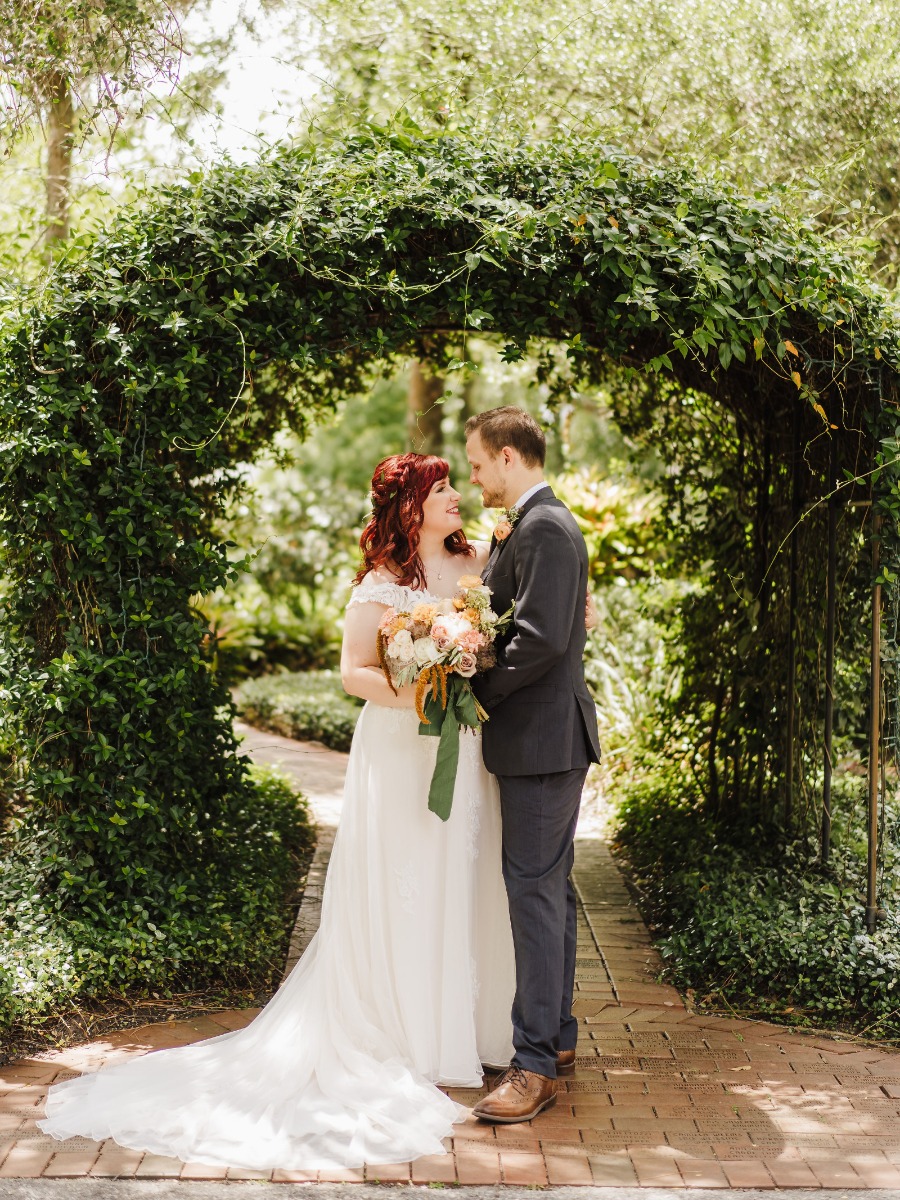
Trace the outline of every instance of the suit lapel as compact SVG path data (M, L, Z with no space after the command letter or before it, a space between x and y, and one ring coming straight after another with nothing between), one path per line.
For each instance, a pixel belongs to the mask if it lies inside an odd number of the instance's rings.
M503 543L499 543L492 536L490 548L489 557L481 577L486 584L499 555L499 546Z
M531 497L522 508L520 519L537 506L548 501L557 499L551 486L547 485Z
M498 542L492 534L489 557L482 577L486 583L504 548L515 536L523 518L533 508L546 501L556 499L555 494L550 486L543 488L528 500L521 510L520 515L510 534L504 539Z

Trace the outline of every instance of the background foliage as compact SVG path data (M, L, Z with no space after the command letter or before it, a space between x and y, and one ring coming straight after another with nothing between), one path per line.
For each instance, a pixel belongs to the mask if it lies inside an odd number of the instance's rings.
M894 33L900 21L896 0L861 5L842 0L824 7L810 0L748 0L740 5L713 0L661 4L654 0L612 0L577 10L558 0L528 10L514 0L405 0L386 13L377 0L366 0L349 10L337 0L308 0L297 15L297 58L307 54L310 39L331 87L323 91L314 115L327 126L372 119L383 122L404 107L426 128L453 127L503 130L507 137L590 136L624 145L654 162L678 160L705 174L717 173L751 193L762 181L787 188L791 207L827 227L868 260L872 254L886 281L895 282L900 240L897 163L900 158L900 92Z
M362 702L346 695L341 685L339 673L325 670L278 674L245 682L238 691L236 701L241 715L253 725L287 737L318 741L336 750L348 751Z
M830 864L824 868L812 831L781 830L775 837L765 825L728 826L704 820L702 791L684 773L678 787L672 771L649 772L633 784L623 803L620 842L640 882L643 900L671 979L683 988L692 989L697 1002L792 1023L861 1029L870 1036L897 1039L900 1026L897 989L900 928L898 921L897 816L894 802L889 803L879 893L887 913L873 934L866 933L862 898L865 892L865 780L851 774L838 779L833 793L837 834Z
M103 872L109 853L95 806L82 813L80 829L91 828L91 834L78 837L76 821L37 824L33 814L16 814L5 835L14 850L0 859L0 1025L30 1018L72 1000L157 990L161 995L215 984L268 986L280 975L294 914L297 879L314 841L306 805L282 775L256 767L248 779L212 814L186 814L176 802L165 813L169 824L134 862L129 884ZM175 851L179 833L189 842L189 854ZM116 831L141 837L122 820ZM48 879L59 881L59 892L46 885Z
M841 431L842 465L852 472L871 450L861 430L876 401L892 405L898 330L886 301L831 244L781 211L772 196L744 197L675 166L664 170L590 140L527 145L424 133L406 116L397 123L192 179L117 219L104 237L74 248L41 299L8 324L0 364L0 434L4 447L0 534L10 590L0 629L5 678L0 734L13 753L5 864L9 886L32 898L6 916L15 931L39 912L48 945L74 920L87 920L97 945L124 926L132 940L167 921L172 904L218 863L215 830L240 830L255 794L231 731L232 709L205 618L192 603L236 577L235 551L218 531L246 487L246 469L284 428L300 434L401 357L428 357L449 373L471 371L469 338L495 336L506 364L532 358L549 406L602 387L628 438L660 442L663 531L639 518L611 533L591 516L590 486L585 486L580 515L621 578L657 557L703 578L678 611L681 690L671 688L667 721L688 760L705 762L707 803L714 814L773 813L783 765L776 715L784 704L782 570L776 551L791 521L788 497L793 423L799 426L805 496L819 498L831 425ZM840 532L848 605L859 599L858 530L845 522ZM801 745L814 755L818 692L807 675ZM821 583L814 570L803 575L803 601L812 613ZM811 622L806 643L814 662L820 634ZM315 508L305 501L308 534L315 537ZM885 475L884 505L896 504Z

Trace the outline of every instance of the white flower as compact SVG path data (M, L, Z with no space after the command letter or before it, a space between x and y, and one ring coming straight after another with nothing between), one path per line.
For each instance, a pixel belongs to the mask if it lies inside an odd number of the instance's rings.
M386 654L389 660L400 667L407 666L415 660L415 651L412 637L408 630L402 629L393 635L386 648Z
M411 640L409 645L403 644L397 649L396 653L391 657L402 667L409 665L415 661L415 650Z
M448 615L455 614L456 610L452 598L441 599L438 605L438 612L443 615Z
M440 652L430 636L424 636L415 640L413 645L416 662L421 667L428 667L440 660Z
M483 627L490 627L497 623L499 616L494 610L487 608L480 613L480 620Z
M434 631L440 630L441 634L453 640L462 634L474 630L471 622L466 618L459 615L447 615L441 617L435 622Z

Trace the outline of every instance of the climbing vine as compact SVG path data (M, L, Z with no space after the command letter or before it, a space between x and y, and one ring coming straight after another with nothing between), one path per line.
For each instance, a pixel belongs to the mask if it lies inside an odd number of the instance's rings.
M708 469L718 499L741 497L719 526L710 514L711 555L721 563L685 652L713 625L729 641L732 702L719 706L729 746L747 745L747 756L711 753L734 781L748 755L758 766L744 801L780 772L772 715L783 710L784 678L776 643L764 654L764 639L785 637L780 575L762 575L791 520L787 450L798 427L804 504L821 488L829 439L841 434L841 479L863 475L878 452L877 497L885 522L883 579L893 588L899 580L896 412L900 327L884 296L862 279L836 246L783 219L773 196L748 197L592 142L515 145L426 135L403 119L390 129L367 128L341 142L285 149L251 166L225 166L150 196L89 243L76 246L32 306L6 318L0 360L0 539L7 590L0 620L0 743L13 747L2 893L9 928L23 921L21 885L56 929L76 919L119 939L135 963L141 938L163 937L182 896L197 894L227 844L249 823L247 765L234 740L230 699L211 669L210 635L190 598L226 584L234 570L216 524L239 485L240 471L286 425L301 432L398 356L424 352L454 367L467 330L498 335L511 362L536 345L561 344L580 384L597 383L619 369L621 413L686 457L686 437L700 478L703 434L724 413L721 435L707 432ZM744 505L765 502L771 514L763 545L747 541ZM701 686L691 735L708 742L708 697ZM860 549L847 525L841 555L856 563ZM806 573L804 602L812 615L819 579ZM568 385L546 356L541 370L558 391ZM713 664L696 657L687 667L699 681ZM752 687L732 686L752 661Z

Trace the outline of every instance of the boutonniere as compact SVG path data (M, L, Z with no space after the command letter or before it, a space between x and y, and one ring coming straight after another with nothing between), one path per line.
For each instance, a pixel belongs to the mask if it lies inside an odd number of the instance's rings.
M509 537L521 515L521 511L516 508L512 508L504 510L503 514L493 530L493 537L498 543L505 540Z

